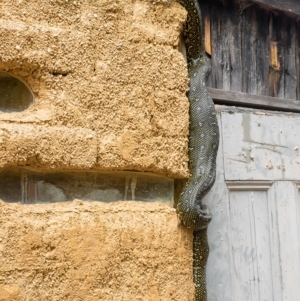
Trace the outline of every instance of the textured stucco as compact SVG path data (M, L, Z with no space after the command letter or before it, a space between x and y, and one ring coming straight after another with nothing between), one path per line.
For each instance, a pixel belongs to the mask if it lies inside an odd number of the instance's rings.
M74 202L63 204L35 205L6 204L0 200L0 301L7 301L80 301L131 301L135 300L148 301L192 301L194 292L192 277L192 232L177 226L176 210L159 204L148 204L136 202L120 202L108 204L83 202L76 199Z
M34 103L23 112L4 113L0 111L0 169L18 166L41 170L130 170L154 172L175 178L186 178L188 174L187 140L188 130L188 104L186 93L188 84L186 63L178 48L180 32L187 13L176 1L170 0L115 0L2 0L0 14L0 72L8 72L23 81L31 90L34 96ZM79 200L69 203L25 205L4 203L0 199L0 301L99 301L130 301L134 300L151 301L192 301L194 293L192 270L192 232L178 227L175 209L158 203L121 202L108 204L83 202Z
M175 1L78 0L74 1L64 0L2 0L0 14L0 71L5 71L19 78L30 87L34 95L34 104L23 112L7 113L0 112L0 168L15 165L23 165L40 168L75 169L126 170L150 171L182 179L188 175L187 160L188 102L185 94L188 82L187 77L186 63L178 48L180 32L186 17L186 11ZM27 133L23 141L16 141L18 134L12 135L14 124L18 127L17 131ZM74 147L77 158L88 157L82 160L70 160L70 147ZM90 133L95 139L80 139L78 135ZM46 152L40 146L42 138L44 145L52 145ZM18 143L22 143L22 152L10 151L19 147ZM70 138L60 139L61 135L66 136L69 131ZM30 133L28 125L36 129ZM89 144L93 150L85 152Z

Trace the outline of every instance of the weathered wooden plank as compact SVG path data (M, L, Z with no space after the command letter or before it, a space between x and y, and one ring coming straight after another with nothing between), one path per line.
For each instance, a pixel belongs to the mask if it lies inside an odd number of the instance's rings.
M255 51L257 67L256 81L257 85L257 94L262 95L269 95L269 84L268 80L269 68L270 68L269 63L269 47L270 49L269 39L265 38L269 36L269 28L268 24L270 16L270 14L268 11L257 9L256 12L256 17L255 21L256 25L256 51Z
M277 223L272 226L272 231L277 231L278 241L274 241L275 244L270 247L272 251L277 248L279 249L279 258L276 256L276 260L279 259L280 269L278 271L278 263L274 262L273 263L277 268L277 274L273 275L273 281L274 279L273 287L280 283L282 299L284 301L300 300L300 289L299 285L300 273L299 242L300 230L297 221L299 217L297 214L298 190L293 182L285 181L278 181L272 186L273 191L270 191L270 197L269 202L274 203L272 215L273 218L277 219Z
M232 301L233 299L231 271L231 241L229 231L228 207L229 203L229 196L227 187L224 181L223 155L222 144L222 135L220 138L220 144L217 159L217 166L216 181L213 187L203 201L211 210L213 218L208 227L208 237L210 252L206 268L207 280L207 287L208 301L215 301L219 300L226 301ZM220 113L218 113L219 126L221 124Z
M254 2L264 6L264 7L271 8L284 11L285 12L292 15L300 15L300 10L299 1L297 0L249 0L240 0L241 2L245 2L249 3L250 2Z
M290 99L284 99L273 97L261 95L257 95L230 91L226 91L218 89L208 88L208 90L215 103L242 106L246 106L266 109L283 111L300 112L300 105L299 101Z
M229 42L228 46L229 58L230 78L230 90L235 91L242 91L242 56L241 41L242 37L241 28L241 18L238 6L232 3L229 7L229 13L228 26L227 30L229 31L228 36Z
M230 234L232 246L233 263L232 261L233 269L233 291L234 295L232 297L233 300L258 300L258 289L257 285L253 287L250 280L257 279L257 271L254 266L257 266L257 254L255 246L252 239L251 226L251 221L253 217L250 210L248 198L249 192L230 192Z
M297 99L300 100L300 22L297 22L296 25L296 46L295 44L296 50L296 67L297 85Z
M242 76L241 63L241 39L240 22L239 7L235 1L231 0L213 1L210 8L211 13L212 57L212 87L219 88L226 90L232 90L241 91L242 82L241 81Z
M202 18L202 25L204 29L204 36L205 50L208 55L211 55L211 37L210 18L210 2L209 2L205 0L198 0L200 6Z
M296 99L297 80L295 51L296 35L295 20L286 16L282 13L277 14L272 14L270 21L270 37L271 41L270 54L270 70L269 77L270 95L283 98Z
M297 200L296 203L296 212L297 218L298 234L298 256L300 261L300 183L298 183L300 182L296 183L296 188L299 190L295 193L297 194L296 199Z
M270 230L270 253L272 268L272 280L274 296L274 301L282 301L282 292L281 273L281 269L280 260L281 256L279 247L280 245L278 229L278 222L277 205L275 200L276 198L276 186L272 186L268 191L268 218Z
M242 181L265 180L271 181L282 180L300 180L300 130L300 116L296 114L275 113L271 115L270 111L266 114L248 111L240 112L234 109L229 112L222 112L222 123L224 158L225 178L230 181Z
M206 10L207 14L205 14L204 21L204 35L205 39L204 44L205 42L205 51L210 57L212 52L211 41L211 29L210 22L209 7L207 3L204 7L205 7L205 12Z
M256 45L258 41L257 38L257 32L256 7L251 6L243 10L242 17L242 41L241 45L242 49L242 68L243 72L242 91L247 93L258 94L257 83L256 79L258 75L257 68L258 64L257 60Z
M265 39L269 34L269 12L261 9L257 5L253 6L250 6L242 11L242 42L241 47L242 47L243 81L243 87L242 91L244 92L262 95L268 95L269 93L268 83L269 63L269 39Z
M204 41L205 51L208 56L211 57L212 51L211 23L210 8L210 3L205 0L200 0L197 2L199 2L201 10L204 32ZM211 86L213 85L212 78L212 74L210 73L207 79L206 84L207 86Z
M233 289L234 291L233 300L253 300L257 301L268 300L273 300L273 296L271 274L270 247L267 198L267 191L234 191L230 193L230 225L233 254L233 266L234 270L233 277Z
M255 267L257 270L257 278L254 278L251 282L252 286L254 283L258 288L258 298L252 298L252 300L258 300L262 301L267 300L274 300L274 293L272 287L272 269L270 253L270 238L269 225L268 214L267 191L251 191L248 198L249 204L249 208L251 208L251 220L252 238L257 255L257 266Z
M224 75L226 79L226 72L223 75L224 63L226 59L226 45L223 45L223 34L222 30L225 26L226 15L224 12L224 8L221 2L217 1L213 1L211 8L211 25L212 55L211 59L212 69L212 87L218 88L225 89L229 90L229 88L224 85ZM226 65L224 70L226 71Z
M270 34L271 45L270 50L270 61L269 84L269 95L281 98L284 98L284 47L282 33L283 35L282 25L282 21L284 17L283 14L272 14L270 20L269 28Z
M284 49L284 97L287 99L296 99L297 84L296 61L296 25L294 19L288 17L284 17L282 21L282 25L281 29L282 33Z

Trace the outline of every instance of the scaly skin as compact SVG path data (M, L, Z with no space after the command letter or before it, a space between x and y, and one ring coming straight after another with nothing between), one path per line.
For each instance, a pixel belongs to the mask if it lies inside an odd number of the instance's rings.
M190 176L181 196L177 208L177 212L182 225L192 229L194 231L193 258L193 265L194 281L196 290L195 297L195 301L203 301L207 300L206 291L205 272L205 268L209 252L207 240L207 227L212 217L208 208L202 204L202 200L214 183L216 174L216 159L219 141L219 130L213 102L206 88L205 83L207 77L210 71L209 63L204 50L201 15L200 8L197 0L178 0L186 9L188 13L187 20L184 32L186 49L187 49L188 71L190 79L190 89L188 95L190 106L189 145L189 166Z

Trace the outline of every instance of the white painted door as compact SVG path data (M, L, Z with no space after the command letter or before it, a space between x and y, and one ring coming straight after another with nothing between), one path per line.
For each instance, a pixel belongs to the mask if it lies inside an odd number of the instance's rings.
M219 114L219 120L221 136L220 145L217 162L217 179L215 185L204 201L211 208L213 219L209 226L208 231L210 254L207 266L207 277L208 301L300 301L300 138L300 114L274 113L234 108L229 111L224 109Z

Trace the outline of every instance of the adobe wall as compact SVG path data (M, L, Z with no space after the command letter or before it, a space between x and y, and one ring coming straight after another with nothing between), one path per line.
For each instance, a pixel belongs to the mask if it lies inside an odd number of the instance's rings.
M33 91L35 99L34 104L24 112L12 113L0 113L0 167L19 165L48 169L82 169L150 171L181 179L188 175L187 160L188 102L185 95L188 83L185 59L178 50L180 31L186 16L185 10L175 1L160 1L140 0L136 1L84 0L71 1L67 0L36 0L20 1L2 0L1 4L0 19L0 71L7 71L23 80Z
M192 301L194 292L192 276L192 232L177 226L177 219L173 209L160 204L132 202L120 202L108 204L76 201L65 204L31 205L9 204L0 201L0 301L63 301L113 301L130 301L135 300L148 301Z
M185 59L178 51L180 31L187 14L180 5L174 1L156 0L117 1L105 0L34 0L20 1L2 0L0 14L0 71L5 71L19 78L29 86L35 97L33 105L23 112L6 113L0 112L0 169L15 166L24 166L40 170L132 170L153 172L175 178L184 178L188 176L187 162L188 102L185 95L188 83ZM37 301L44 300L94 301L99 300L192 301L194 292L192 277L192 233L177 226L177 217L174 209L157 203L122 202L108 204L77 201L66 203L31 205L10 204L0 201L0 301Z

